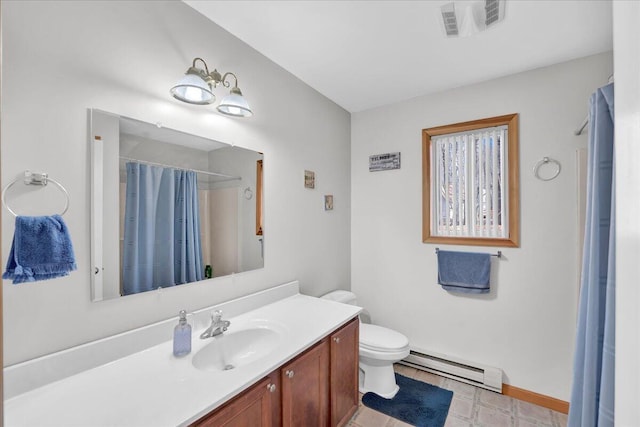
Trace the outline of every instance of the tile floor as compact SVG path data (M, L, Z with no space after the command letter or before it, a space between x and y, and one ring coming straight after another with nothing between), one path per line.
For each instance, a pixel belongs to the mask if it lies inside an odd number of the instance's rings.
M477 426L488 427L567 427L567 415L470 385L435 375L413 368L401 365L395 365L396 372L407 377L422 381L450 390L454 392L445 427L473 427ZM347 427L409 427L410 425L364 406L360 403L358 410Z

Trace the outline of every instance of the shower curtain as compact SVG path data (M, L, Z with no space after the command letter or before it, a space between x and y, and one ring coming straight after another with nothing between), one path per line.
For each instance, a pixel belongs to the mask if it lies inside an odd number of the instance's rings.
M203 274L197 183L195 172L153 166L132 162L126 164L127 169L122 278L122 290L125 295L202 280Z
M614 426L615 324L615 205L614 158L613 154L614 138L614 85L610 84L597 90L590 98L587 194L587 210L578 319L573 382L568 423L570 427Z

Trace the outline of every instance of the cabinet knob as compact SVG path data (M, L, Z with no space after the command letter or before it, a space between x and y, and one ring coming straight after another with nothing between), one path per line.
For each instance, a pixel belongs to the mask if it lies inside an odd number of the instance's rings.
M340 342L340 338L338 337L334 337L333 339L336 344L339 344Z
M285 374L288 378L292 378L294 375L294 371L292 370L287 370L285 373Z
M276 391L276 385L274 384L268 384L267 387L268 391L273 393L274 392Z

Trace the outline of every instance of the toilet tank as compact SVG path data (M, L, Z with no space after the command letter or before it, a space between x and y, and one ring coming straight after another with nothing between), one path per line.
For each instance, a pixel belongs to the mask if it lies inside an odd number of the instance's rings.
M357 302L355 294L349 291L341 290L337 290L328 293L322 296L321 298L335 301L347 304L353 305L357 305Z

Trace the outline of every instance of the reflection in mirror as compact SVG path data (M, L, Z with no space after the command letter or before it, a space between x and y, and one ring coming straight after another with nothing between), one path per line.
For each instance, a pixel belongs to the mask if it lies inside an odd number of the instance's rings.
M92 225L92 299L96 301L199 281L263 267L262 202L262 185L261 168L263 157L260 153L136 120L93 109L91 113ZM260 235L255 227L260 224Z
M263 160L261 159L256 161L256 235L263 236L263 225L262 202L262 196L263 192L262 187L263 171L262 173L263 165Z

